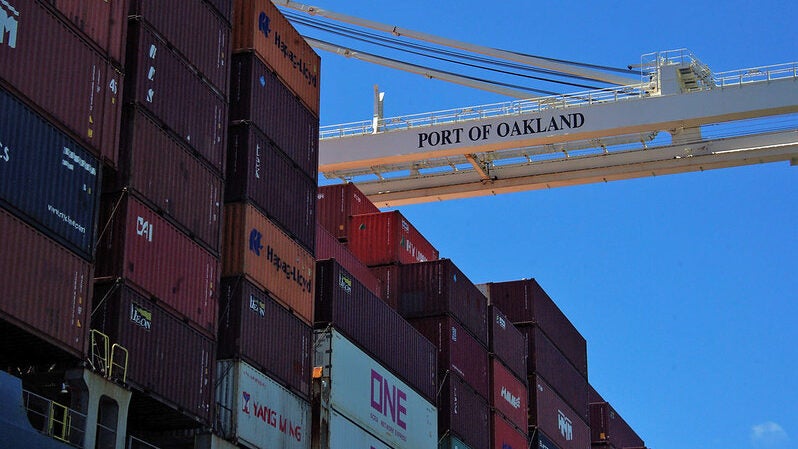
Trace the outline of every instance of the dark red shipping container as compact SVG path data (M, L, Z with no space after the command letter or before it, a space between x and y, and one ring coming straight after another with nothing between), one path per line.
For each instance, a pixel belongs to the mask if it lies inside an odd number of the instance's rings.
M412 326L433 343L437 349L439 379L444 379L448 373L455 373L467 383L479 394L488 401L490 397L488 359L487 350L458 322L452 317L447 315L438 317L422 318L412 318L408 320Z
M510 319L514 323L536 323L584 376L588 378L586 341L576 328L543 289L535 279L529 279L496 283L489 283L484 286L488 292L489 303L497 305Z
M485 399L480 396L458 376L450 372L442 386L438 407L439 435L445 435L449 432L457 436L472 449L488 449L491 444L490 435L490 414L489 407Z
M288 386L294 393L308 401L310 396L312 328L264 292L243 277L223 278L221 284L218 343L218 357L222 359L231 358L242 359L260 371Z
M231 30L229 22L218 14L211 5L202 0L183 0L170 2L161 0L130 0L130 16L139 18L150 24L158 34L162 37L220 93L226 98L228 92L229 66L231 47Z
M70 22L89 38L99 46L103 53L120 66L124 67L127 24L127 17L128 5L127 0L43 0L55 8Z
M116 282L108 285L98 285L95 292L92 317L92 327L108 335L110 342L121 345L128 350L127 383L136 389L144 391L150 396L191 416L204 425L210 425L211 421L214 395L213 379L216 361L216 347L215 340L197 330L179 318L174 316L149 299L123 283Z
M130 78L125 94L125 102L130 103L137 103L152 113L164 128L170 129L193 148L216 169L223 174L225 160L227 125L227 104L224 98L217 93L186 65L180 57L170 49L166 43L139 21L130 21L128 44L127 73Z
M557 446L562 449L585 449L590 448L590 429L584 420L539 376L531 376L529 382L535 388L530 388L530 424L550 437Z
M164 130L141 109L136 107L126 108L120 158L120 168L121 176L114 189L129 187L140 193L161 212L173 219L191 236L195 236L217 254L220 250L223 184L222 178L204 162L194 155L193 151Z
M0 81L17 95L25 97L29 106L35 105L45 116L49 116L69 130L78 141L112 166L116 166L119 138L123 74L64 22L56 17L56 13L37 1L16 2L13 8L6 2L0 5L0 13L4 15L3 32L0 36Z
M336 238L346 240L348 231L349 217L353 215L376 213L381 211L363 194L355 184L351 183L319 186L317 198L317 215L319 223Z
M319 118L309 110L305 106L253 52L233 54L233 71L230 89L230 121L243 120L250 121L259 129L309 177L317 179L319 164Z
M492 449L528 449L529 445L528 438L526 434L510 423L505 420L499 413L491 413L491 420ZM525 423L524 428L527 428Z
M0 299L0 316L51 342L79 358L83 358L87 346L89 303L93 282L92 265L49 239L4 210L0 208L0 228L3 234L3 248L0 252L0 283L3 287L3 293Z
M518 378L523 379L526 383L527 369L527 350L528 346L525 337L501 310L495 305L488 306L488 312L491 322L489 326L489 351L512 371Z
M588 383L588 402L592 404L592 403L601 402L606 402L604 398L598 393L592 385L592 384Z
M285 232L312 253L314 252L316 228L316 205L317 183L315 178L310 178L297 168L255 128L247 124L230 127L225 196L225 202L241 202L250 201L271 220L281 226Z
M406 264L438 259L439 253L425 237L406 219L397 211L355 215L349 218L347 241L348 248L367 266L384 265L395 263Z
M398 302L400 293L399 286L399 274L400 265L396 264L391 265L375 266L369 268L370 272L379 280L380 286L380 290L377 295L392 308L398 311L399 306Z
M527 377L524 376L525 381L523 382L516 377L500 362L494 358L490 363L491 394L489 404L504 416L507 420L520 429L526 431L528 423L528 389L525 382Z
M612 444L615 448L621 448L644 447L645 443L626 421L619 415L612 405L607 402L590 403L590 417L591 441L595 443L599 442Z
M400 266L398 284L398 311L407 318L422 317L450 314L453 316L487 348L488 342L487 303L485 296L449 258L426 262L409 264Z
M215 9L226 21L230 22L232 13L232 0L207 0L208 3L212 5Z
M315 252L315 256L317 260L335 259L339 264L362 284L373 293L379 296L381 289L381 282L371 272L369 268L364 265L348 250L344 244L340 242L331 234L319 224L317 223L316 229Z
M349 339L358 345L367 353L399 376L429 401L434 403L437 391L436 370L436 346L431 342L349 273L335 260L318 261L316 268L315 327L323 329L331 325Z
M216 336L218 305L219 260L137 199L125 194L103 196L100 223L110 222L98 245L96 270L98 278L123 278L158 300L160 305L189 320L209 335Z

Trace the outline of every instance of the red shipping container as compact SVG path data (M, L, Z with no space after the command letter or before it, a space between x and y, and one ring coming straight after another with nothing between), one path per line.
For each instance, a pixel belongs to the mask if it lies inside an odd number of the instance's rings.
M127 0L43 0L47 3L52 5L70 22L89 38L99 46L103 53L120 66L124 67L127 24L127 15L128 7Z
M645 443L632 428L617 412L608 402L598 402L590 404L590 417L591 441L594 443L608 443L617 448L623 448L644 447Z
M93 307L97 310L92 313L92 327L106 334L112 344L119 344L128 350L127 383L158 401L169 405L205 425L211 425L214 389L213 379L216 360L216 345L214 339L202 333L123 283L117 282L110 284L97 286Z
M520 429L526 430L528 423L528 389L524 382L515 377L501 362L493 358L490 365L491 375L491 388L490 405L493 407L511 422Z
M227 125L227 104L224 98L218 94L207 84L163 41L140 21L130 21L128 44L127 73L130 78L125 95L125 101L129 103L137 103L152 113L163 127L175 133L193 148L216 169L223 174L225 160Z
M549 296L535 279L529 279L485 284L490 304L495 304L508 316L513 323L532 323L537 324L580 372L584 378L588 378L586 340Z
M439 317L409 319L410 324L435 345L437 349L439 379L444 379L448 373L455 373L460 377L480 395L487 400L490 396L488 358L487 350L455 319L448 315Z
M3 233L3 248L0 252L0 283L3 287L3 294L0 300L0 317L22 327L26 330L42 337L78 358L84 358L88 330L89 306L93 276L92 265L38 232L3 209L0 209L0 227Z
M129 187L140 193L160 211L172 218L192 236L196 236L218 255L220 249L223 181L219 175L189 149L163 129L141 109L133 107L126 109L120 159L120 170L121 176L113 190Z
M530 424L550 437L560 449L590 449L590 429L584 420L539 376L532 376L528 382L535 387L530 389Z
M370 291L379 297L381 289L381 282L371 272L369 268L364 265L339 241L319 224L317 223L316 229L315 252L316 259L320 261L330 259L334 259L347 271Z
M160 305L189 320L209 335L215 336L217 330L219 266L219 260L134 197L124 194L105 196L102 201L101 224L109 223L99 242L97 256L97 277L102 278L123 278L158 300Z
M472 449L486 449L490 447L491 441L489 436L490 428L489 408L487 402L456 374L450 372L442 387L438 407L439 435L445 435L449 432L458 437Z
M222 279L221 284L218 347L218 358L222 359L231 358L242 359L260 371L286 385L296 394L308 401L310 396L312 328L246 279L240 276Z
M338 239L346 240L348 233L349 216L354 215L380 213L379 209L363 194L355 184L351 183L319 186L317 198L317 215L319 223L329 232Z
M263 62L273 69L284 84L293 91L315 116L319 117L321 59L310 46L270 0L234 0L233 47L234 52L244 50L254 50Z
M400 293L399 288L399 274L400 265L385 265L381 266L369 267L370 272L380 281L380 290L377 295L392 308L398 311L399 307L398 301Z
M52 117L70 131L78 141L112 166L116 166L118 148L123 74L112 65L86 41L57 17L55 13L37 1L16 2L13 8L8 3L0 4L0 11L7 19L3 22L4 32L0 41L0 81L18 96L25 97L31 106L35 105L43 115Z
M347 241L348 248L366 265L370 266L397 263L407 264L438 259L439 253L428 240L397 211L355 215L349 218Z
M202 0L183 0L170 2L161 0L130 0L130 17L139 18L150 24L163 39L170 43L173 48L226 98L228 90L231 28L229 23L217 13L211 5Z
M526 338L501 310L495 305L488 306L488 314L491 320L489 327L489 348L490 352L510 369L516 377L523 379L526 383L527 371L527 345Z
M529 445L528 438L526 434L508 422L498 413L491 413L491 431L493 444L492 449L528 449ZM525 423L524 428L527 428Z

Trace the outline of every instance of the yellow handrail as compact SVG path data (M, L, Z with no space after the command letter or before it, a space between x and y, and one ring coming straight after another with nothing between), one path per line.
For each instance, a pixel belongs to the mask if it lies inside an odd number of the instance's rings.
M108 362L109 348L109 337L103 333L95 329L91 329L90 334L91 345L89 362L91 367L100 372L105 376L109 376L109 366Z
M122 372L120 380L124 383L126 380L126 373L127 371L129 354L126 348L114 342L111 349L111 363L110 367L109 378L113 378L115 369L117 366ZM119 362L117 360L117 354L121 354L120 357L123 357L123 361Z
M54 438L65 442L69 442L69 437L71 425L71 417L69 414L69 409L65 406L54 401L52 403L48 426L48 433ZM61 415L61 419L57 419L56 417L59 412ZM60 425L60 430L56 429L56 425Z

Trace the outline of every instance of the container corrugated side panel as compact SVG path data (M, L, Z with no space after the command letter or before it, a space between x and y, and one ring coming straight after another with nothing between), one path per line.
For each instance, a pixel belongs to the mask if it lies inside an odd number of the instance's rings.
M0 252L0 283L3 287L3 294L0 298L0 314L14 320L80 358L85 355L93 274L92 265L44 236L0 207L0 227L3 233L3 248Z
M590 447L590 430L588 425L557 393L554 389L539 376L530 377L530 384L536 387L530 389L530 424L548 435L560 449L584 449Z
M488 306L488 315L490 320L489 329L489 350L517 376L526 382L527 366L527 346L526 338L502 311L495 305Z
M195 236L207 245L213 252L218 253L220 248L221 232L223 181L220 175L205 164L187 147L160 127L142 109L133 107L126 110L120 161L122 177L119 187L130 187L139 192L158 209L184 227L189 235Z
M207 0L208 3L212 5L217 12L228 22L230 22L232 17L232 0Z
M245 275L262 289L268 291L274 298L293 311L303 320L310 324L313 319L313 297L315 286L315 262L313 255L283 232L279 227L271 222L252 205L243 203L226 204L223 231L222 257L223 277Z
M247 124L230 127L225 196L225 202L251 201L272 220L277 223L291 236L312 253L314 249L316 220L316 179L308 177L253 127Z
M354 215L349 218L347 246L366 266L385 265L395 263L408 264L439 259L439 253L429 241L398 211L369 214Z
M632 428L608 402L590 403L590 416L591 442L607 442L618 448L644 447L645 443Z
M393 309L398 311L399 307L398 303L400 294L399 283L399 273L400 265L395 264L393 265L387 265L371 267L369 268L371 273L380 281L381 287L380 291L378 295L381 299Z
M172 131L183 141L189 145L221 173L224 173L227 127L227 102L207 84L159 37L140 21L131 21L129 26L127 70L130 80L125 96L125 103L135 103L145 108L156 117L160 125Z
M97 309L92 316L92 327L108 335L111 341L128 349L127 382L162 402L175 406L207 425L211 422L213 403L213 370L216 360L216 349L215 340L202 333L128 286L118 283L98 285L93 306Z
M319 223L330 233L338 239L347 239L348 216L354 215L378 213L379 209L363 194L355 184L351 183L338 184L319 186L317 198L317 215Z
M487 401L480 396L457 375L450 373L441 390L438 415L439 423L439 435L445 435L448 431L459 437L470 447L474 449L488 449L490 445L489 407Z
M438 449L471 449L468 445L458 438L452 435L445 435L440 441L438 445Z
M317 260L335 259L343 268L351 274L362 284L378 297L382 289L380 280L373 275L369 268L364 265L340 242L331 234L319 224L317 223L316 229L315 252L315 256Z
M43 0L55 7L65 18L99 46L107 56L121 67L124 67L127 23L128 0Z
M0 78L7 87L25 97L28 104L33 105L65 126L81 143L112 166L116 167L119 138L123 74L62 21L54 13L36 0L15 3L16 16L6 5L0 4L0 11L6 14L4 41L0 46Z
M489 404L520 429L526 431L528 423L528 389L526 384L527 380L525 375L523 381L520 380L499 361L494 358L490 363L491 394Z
M254 50L265 63L275 71L284 84L288 86L315 115L319 117L321 59L299 33L273 4L270 0L235 0L233 19L233 51Z
M538 428L534 429L534 435L530 435L531 439L531 449L560 449L555 443ZM530 432L533 432L531 429Z
M603 402L607 402L597 391L592 385L593 384L588 383L588 399L589 403Z
M241 358L260 371L266 373L286 385L296 394L308 401L310 392L312 328L243 277L223 278L221 285L218 348L218 358Z
M361 428L344 416L332 409L330 413L329 430L327 440L329 443L329 449L353 449L357 448L370 449L392 449L383 442Z
M528 449L529 444L527 435L512 424L507 421L498 413L491 413L491 420L492 449Z
M88 260L93 259L95 232L95 219L99 204L100 166L99 160L76 142L68 137L5 90L0 89L0 151L0 205L4 204L17 212L27 221L32 221L42 231Z

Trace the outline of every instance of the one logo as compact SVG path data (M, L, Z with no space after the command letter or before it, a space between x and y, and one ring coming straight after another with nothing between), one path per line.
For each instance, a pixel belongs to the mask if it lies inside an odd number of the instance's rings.
M143 307L138 305L134 303L131 303L130 316L130 320L136 324L147 330L150 330L152 326L152 312Z
M351 294L352 290L353 281L349 278L343 275L344 274L339 274L339 287L343 290L348 294Z
M249 249L257 255L255 256L260 256L263 246L261 243L262 235L257 229L253 228L250 233L249 240Z
M271 31L270 28L270 19L265 12L261 12L258 19L258 28L261 33L267 38L268 38Z
M16 48L19 12L5 0L0 0L1 7L0 8L0 44L6 43L11 48ZM8 35L8 38L6 42L6 35Z
M151 224L142 217L138 216L137 219L136 229L137 235L144 237L146 241L152 242L153 238L153 225Z
M251 397L249 393L245 391L241 393L243 394L242 395L244 402L242 409L243 413L250 414L249 406L249 402Z
M265 318L265 302L257 298L253 295L251 295L249 305L251 310L258 314L258 315Z
M558 429L563 437L568 441L573 440L573 430L572 421L560 410L558 410Z

